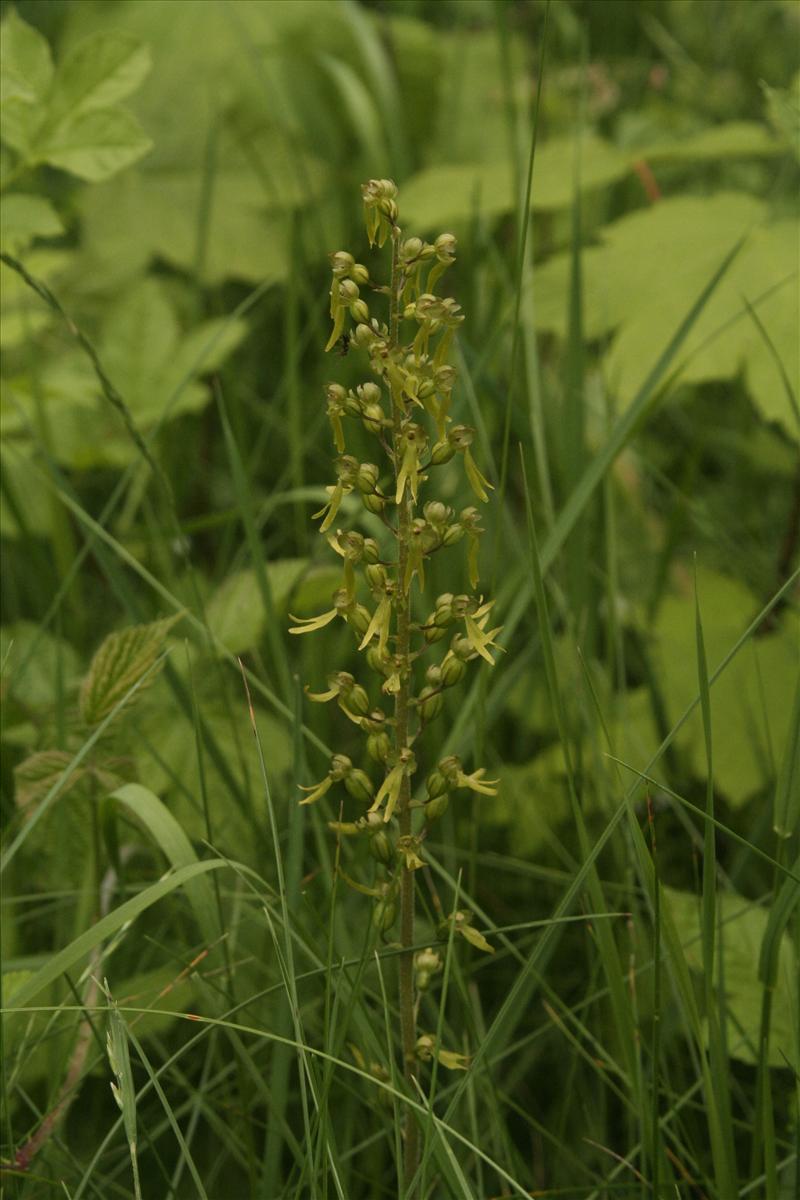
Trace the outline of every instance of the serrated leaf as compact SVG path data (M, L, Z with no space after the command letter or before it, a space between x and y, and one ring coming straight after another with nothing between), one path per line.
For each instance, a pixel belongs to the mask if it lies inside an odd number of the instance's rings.
M769 917L768 910L741 896L728 892L717 896L718 933L726 1005L728 1050L733 1057L750 1064L757 1063L763 988L758 977L759 956ZM768 1060L772 1067L784 1067L797 1061L796 1028L795 1016L798 1002L798 978L796 954L789 937L785 935L780 940L775 988L773 993L771 1031ZM687 963L691 970L699 973L703 971L700 898L691 894L665 888L664 893L685 949Z
M41 101L49 87L53 76L53 65L49 46L46 40L39 32L20 17L13 7L0 26L0 101L3 105L13 97L32 104Z
M148 685L158 672L152 670L162 651L167 633L180 617L176 616L144 625L134 626L109 635L95 655L82 685L80 696L80 712L87 725L95 725L102 721L123 698L125 694L149 673Z
M51 99L51 116L67 116L72 120L84 113L108 107L122 100L138 87L151 68L150 50L138 39L123 33L97 33L78 44L59 66Z
M58 750L39 751L30 756L14 768L15 798L18 808L25 809L47 794L57 779L71 763L74 755ZM87 769L82 767L73 771L67 783L61 792L62 796L81 782L86 774Z
M64 233L63 225L53 205L43 197L32 194L15 193L5 197L0 208L0 247L16 255L27 248L35 237L53 237Z
M96 182L105 180L136 161L151 149L152 143L134 116L120 107L87 110L61 123L54 130L46 130L31 150L34 161L47 163L67 171L87 181Z

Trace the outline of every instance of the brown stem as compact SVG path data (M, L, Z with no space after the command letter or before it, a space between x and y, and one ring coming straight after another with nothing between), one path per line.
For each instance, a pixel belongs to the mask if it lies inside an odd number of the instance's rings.
M396 594L397 619L396 628L396 653L399 660L400 687L395 697L395 748L398 755L408 747L409 702L411 673L409 592L404 585L408 557L413 501L407 486L399 506L398 523L398 586ZM416 1031L413 960L414 928L414 873L403 863L400 882L400 940L405 952L399 957L399 1005L404 1076L411 1095L415 1095ZM419 1164L419 1144L418 1129L413 1113L408 1111L405 1122L404 1157L405 1200L413 1200L416 1190L409 1186ZM394 229L392 239L392 268L390 290L390 342L392 351L398 346L400 277L398 249L400 230ZM400 451L403 411L402 399L392 387L392 411L395 476L399 471L402 458ZM400 836L410 836L412 829L410 779L406 774L403 778L398 807Z

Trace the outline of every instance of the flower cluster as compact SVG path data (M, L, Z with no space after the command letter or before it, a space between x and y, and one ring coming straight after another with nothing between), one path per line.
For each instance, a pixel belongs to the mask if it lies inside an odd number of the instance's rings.
M481 513L473 504L458 511L427 492L442 471L460 457L467 483L478 503L486 503L492 486L473 458L474 429L451 418L456 371L447 359L464 314L453 299L436 295L435 288L455 258L456 238L445 232L430 243L418 237L404 238L398 224L397 188L391 180L370 180L362 189L369 245L392 246L390 282L374 282L367 267L343 249L331 255L329 351L342 339L368 362L370 378L351 389L332 381L326 388L327 415L336 452L334 480L316 517L331 548L342 560L342 580L328 610L314 617L293 618L292 634L310 633L339 618L349 626L381 693L379 704L349 671L332 671L323 690L307 694L319 703L335 701L347 719L364 731L367 767L380 773L377 781L343 754L333 754L326 777L306 791L301 803L311 805L339 784L357 809L352 819L329 822L337 836L365 837L377 866L376 882L366 885L341 874L348 884L375 900L374 924L386 936L400 911L404 947L413 926L413 874L424 866L424 842L431 824L442 816L453 794L464 788L483 796L495 796L497 780L487 780L483 768L467 773L456 756L445 756L427 776L425 799L412 800L412 781L419 768L414 746L421 732L442 712L444 693L462 682L472 661L493 663L499 629L491 623L492 603L479 594ZM425 601L426 566L434 556L459 543L464 547L470 592L439 595L431 604ZM426 990L441 964L432 948L407 961L416 991ZM444 1065L463 1065L424 1035L410 1044L411 1055L425 1061L435 1054ZM359 424L375 440L375 462L359 461L350 430ZM338 528L344 500L347 512L355 499L363 507L362 526L373 535ZM493 950L462 913L455 929L478 949ZM378 299L384 316L373 313ZM403 904L412 906L404 921Z

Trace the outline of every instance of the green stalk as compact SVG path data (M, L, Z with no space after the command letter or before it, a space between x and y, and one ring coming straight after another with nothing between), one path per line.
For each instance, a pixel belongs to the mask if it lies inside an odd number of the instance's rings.
M406 488L399 506L397 534L398 538L398 561L396 607L396 654L399 661L400 687L395 696L395 747L398 758L408 745L408 719L411 670L410 655L410 587L405 584L413 504L410 488ZM404 1077L413 1097L415 1085L416 1035L413 956L414 934L414 873L403 861L400 884L400 939L404 952L399 959L399 1006ZM398 344L400 275L398 250L400 231L395 229L392 236L392 263L390 289L390 338L392 349ZM419 1142L417 1125L410 1111L406 1117L404 1151L404 1178L407 1185L415 1176L419 1160ZM412 833L410 777L404 774L399 798L398 815L401 838ZM400 444L403 411L401 399L392 387L394 470L397 478L402 460ZM415 1190L406 1193L411 1200Z

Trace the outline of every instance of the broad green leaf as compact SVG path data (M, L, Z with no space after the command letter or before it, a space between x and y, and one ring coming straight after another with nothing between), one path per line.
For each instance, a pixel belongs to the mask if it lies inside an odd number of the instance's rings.
M196 269L198 252L197 223L203 180L200 164L184 168L176 167L127 173L104 187L87 192L82 199L90 254L114 270L115 256L120 252L118 231L121 224L126 228L126 244L120 249L130 269L138 269L157 257L185 271ZM284 207L270 208L273 193L249 169L222 167L215 174L203 263L204 280L211 284L231 277L253 282L284 279L288 269L288 225ZM320 190L315 181L313 196ZM318 167L313 179L320 177Z
M24 100L17 96L12 96L0 107L0 140L15 151L25 159L29 157L45 115L43 108L37 104Z
M65 639L57 637L30 621L20 621L3 627L0 631L0 660L5 662L3 674L3 700L12 699L17 701L28 709L37 710L51 706L56 700L60 686L64 694L69 695L80 679L81 668L79 655Z
M266 617L262 596L253 570L249 569L229 576L220 586L209 601L206 612L209 628L231 653L240 653L257 645L263 635ZM290 559L268 564L267 570L276 613L284 614L290 593L307 568L308 559Z
M50 102L51 118L74 120L81 114L111 106L124 99L138 87L150 70L151 60L149 49L137 39L123 33L97 33L83 41L60 63Z
M658 142L637 151L640 157L655 165L664 162L706 161L718 159L749 157L769 157L786 153L786 146L776 138L761 123L746 121L736 121L723 123L679 140Z
M58 167L91 182L103 181L141 158L151 147L152 143L134 116L121 108L89 109L66 120L51 130L45 130L32 149L32 156L37 161Z
M743 233L750 232L746 242L690 332L682 356L681 380L694 383L735 377L743 369L749 392L765 419L777 421L795 439L800 435L772 356L743 302L743 296L755 307L792 381L800 376L800 342L795 335L800 321L800 290L797 285L798 227L791 219L767 223L766 204L745 194L720 193L706 197L684 196L664 200L654 206L627 215L603 230L601 246L588 248L583 254L584 312L588 335L594 338L616 329L606 361L606 374L622 405L630 401L647 368L663 347L663 331L677 326L719 261ZM570 257L562 253L536 269L537 326L565 334Z
M209 320L197 326L184 337L173 307L160 283L155 278L147 277L125 291L118 303L111 308L104 323L100 343L100 353L109 375L123 396L137 423L144 426L155 423L166 414L168 404L170 418L186 412L199 411L209 400L209 390L197 382L197 377L218 367L244 338L248 326L242 321Z
M710 688L715 780L729 802L739 806L762 787L774 782L788 736L794 690L800 667L800 640L796 615L785 612L778 630L755 638ZM672 592L662 601L653 632L653 662L672 721L676 721L697 690L694 656L694 620L692 591L687 582L681 592ZM757 604L749 592L734 580L707 569L698 568L698 589L702 599L706 648L710 673L752 620ZM698 778L705 778L705 752L700 714L696 711L679 736L678 743L688 754Z
M409 224L422 231L438 230L450 224L466 224L475 213L491 219L511 211L515 206L513 170L507 162L496 163L444 164L431 167L414 176L404 185L401 200L401 216ZM575 145L573 137L553 138L537 149L531 205L536 210L554 210L566 207L573 201ZM622 178L630 168L630 156L594 135L586 134L581 142L581 186L585 190L606 186Z
M230 867L231 863L223 859L213 859L193 863L172 873L117 907L62 949L49 957L46 963L30 978L24 981L7 999L14 1009L25 1008L44 989L68 971L82 963L89 953L158 901L210 871Z
M727 1022L727 1041L729 1053L741 1061L754 1064L757 1060L763 986L758 977L759 956L769 917L768 910L739 895L728 892L717 895L718 941L722 959ZM789 937L783 936L780 943L772 1008L772 1022L768 1059L770 1066L783 1068L797 1060L796 1013L799 1002L796 953ZM691 894L665 888L664 896L674 918L690 969L700 974L703 970L700 921L701 915L700 898Z
M35 237L57 237L64 232L62 223L55 209L48 199L32 194L14 193L5 197L0 208L0 246L15 255L26 249Z
M14 98L30 103L40 102L49 88L53 74L53 66L49 47L45 38L18 15L12 7L0 26L0 101L4 106L7 101Z
M81 688L80 699L81 714L87 725L96 725L106 717L133 686L152 668L162 651L167 633L179 618L175 616L148 624L131 627L109 635L95 654ZM151 681L156 675L152 672Z

